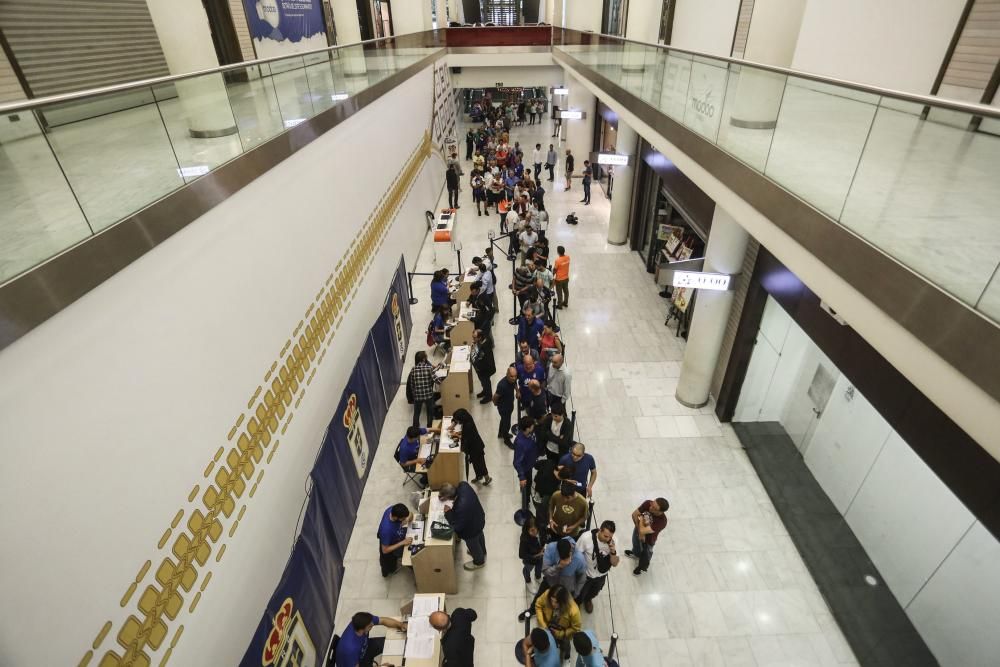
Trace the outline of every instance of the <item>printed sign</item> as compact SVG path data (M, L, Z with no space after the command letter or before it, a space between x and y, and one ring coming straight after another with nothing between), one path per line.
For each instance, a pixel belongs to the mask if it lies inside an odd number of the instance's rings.
M325 21L320 0L243 0L249 28L258 57L268 57L327 47Z
M717 291L726 291L730 289L732 282L732 276L728 274L681 271L674 271L672 285L679 288L698 289Z
M630 161L630 156L625 154L609 153L599 153L597 159L597 163L602 165L621 166L627 166Z
M580 120L585 118L585 112L578 110L559 110L559 118L566 120Z

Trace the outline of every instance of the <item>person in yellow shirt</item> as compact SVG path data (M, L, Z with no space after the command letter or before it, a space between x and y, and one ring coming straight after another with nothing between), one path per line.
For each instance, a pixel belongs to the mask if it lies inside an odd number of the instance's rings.
M557 257L554 261L554 280L557 299L557 304L555 308L560 309L568 307L568 286L569 280L570 258L566 253L564 246L557 246Z
M535 609L536 619L539 627L549 630L561 648L563 659L568 659L570 654L570 647L573 636L582 629L582 622L579 608L567 589L563 586L557 584L540 595L535 603Z

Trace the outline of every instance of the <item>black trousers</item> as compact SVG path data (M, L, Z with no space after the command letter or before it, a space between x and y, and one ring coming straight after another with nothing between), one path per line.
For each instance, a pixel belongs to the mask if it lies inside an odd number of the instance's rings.
M473 142L466 142L466 160L471 160L473 157Z
M604 587L606 582L607 575L595 578L587 578L582 588L577 602L582 603L594 600Z
M552 164L548 164L548 162L545 166L549 173L549 181L553 181L554 179L554 165Z
M492 384L491 382L492 374L488 374L482 371L476 370L477 376L482 386L482 393L487 396L492 396L491 388Z
M498 412L500 416L500 422L498 432L498 436L503 438L505 440L509 440L511 436L510 432L511 426L511 421L513 410L513 405L509 408L505 409L501 407L498 407Z
M366 649L359 663L359 667L371 667L374 663L376 657L381 656L384 650L385 637L379 637L375 638L369 637Z
M459 189L449 189L448 192L449 204L449 208L457 208L459 205Z
M402 558L402 552L398 549L387 553L383 553L380 546L379 553L379 561L380 563L382 576L386 577L392 574L398 567Z
M476 454L468 454L467 459L474 469L476 479L484 478L489 476L485 458L485 452L481 452Z

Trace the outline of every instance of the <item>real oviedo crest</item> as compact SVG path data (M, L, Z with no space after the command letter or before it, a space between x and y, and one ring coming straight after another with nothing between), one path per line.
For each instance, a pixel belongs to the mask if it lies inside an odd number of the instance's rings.
M346 430L346 441L356 464L358 477L363 478L367 469L369 452L359 404L356 394L352 393L347 402L342 418L343 425Z
M265 642L262 654L262 667L296 667L316 664L316 653L313 643L299 611L294 608L293 600L289 596L281 605L275 614L272 628Z

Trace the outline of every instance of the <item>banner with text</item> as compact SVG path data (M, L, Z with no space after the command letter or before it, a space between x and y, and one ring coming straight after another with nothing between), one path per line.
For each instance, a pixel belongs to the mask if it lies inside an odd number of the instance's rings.
M298 52L323 48L327 47L326 29L321 0L243 0L250 32L258 57L262 58L290 54Z

